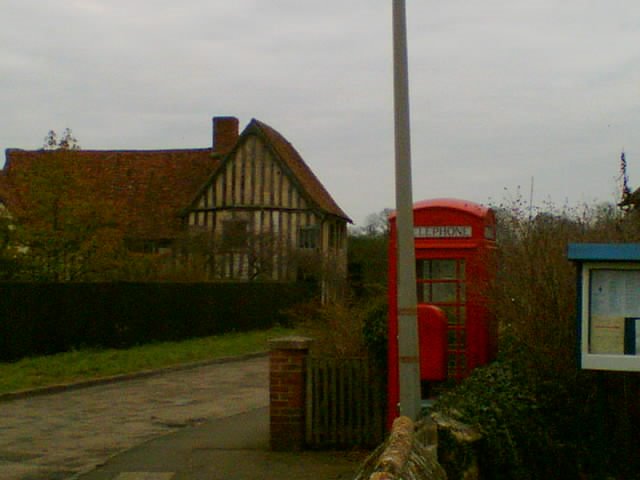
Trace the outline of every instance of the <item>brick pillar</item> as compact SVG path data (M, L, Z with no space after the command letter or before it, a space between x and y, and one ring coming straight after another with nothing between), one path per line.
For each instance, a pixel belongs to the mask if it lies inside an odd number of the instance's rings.
M270 340L270 444L272 450L285 451L300 450L304 447L305 439L305 400L306 360L312 339L304 337L291 336Z

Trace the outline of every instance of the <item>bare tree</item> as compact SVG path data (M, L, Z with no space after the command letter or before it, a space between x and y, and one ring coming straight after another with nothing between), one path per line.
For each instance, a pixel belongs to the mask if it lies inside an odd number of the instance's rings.
M43 148L46 150L77 150L81 148L76 137L73 134L70 128L65 128L60 139L54 130L49 131L44 140Z

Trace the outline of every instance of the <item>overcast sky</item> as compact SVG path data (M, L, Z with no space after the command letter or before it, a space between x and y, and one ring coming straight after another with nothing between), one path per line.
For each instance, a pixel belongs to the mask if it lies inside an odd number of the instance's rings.
M211 144L211 116L237 115L243 127L254 117L276 128L294 145L344 210L360 225L368 214L394 205L393 113L391 0L0 0L0 148L40 148L47 131L70 127L85 149L145 149L203 147ZM515 196L519 185L527 201L533 177L534 204L550 199L557 204L614 200L621 149L626 150L631 186L640 186L640 3L636 0L583 1L407 0L414 198L458 197L486 204Z

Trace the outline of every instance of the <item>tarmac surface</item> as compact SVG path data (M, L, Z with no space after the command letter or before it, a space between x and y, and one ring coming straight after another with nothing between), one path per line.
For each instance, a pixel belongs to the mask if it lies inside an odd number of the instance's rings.
M113 458L104 465L85 475L80 475L79 480L238 480L261 479L265 480L286 479L313 480L352 479L362 456L343 452L320 452L308 451L296 453L269 451L269 429L268 406L241 414L210 421L196 427L189 427L182 431L153 440Z
M270 452L268 444L268 357L261 357L221 362L188 369L167 371L151 376L21 398L0 402L0 480L152 480L221 479L230 480L253 479L351 479L363 456L339 452L310 452L290 453Z

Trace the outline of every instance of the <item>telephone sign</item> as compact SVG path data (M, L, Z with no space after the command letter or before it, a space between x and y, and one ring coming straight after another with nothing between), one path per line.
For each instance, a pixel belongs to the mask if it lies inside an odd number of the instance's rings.
M471 226L419 226L414 228L414 238L470 238L472 235L472 230Z

